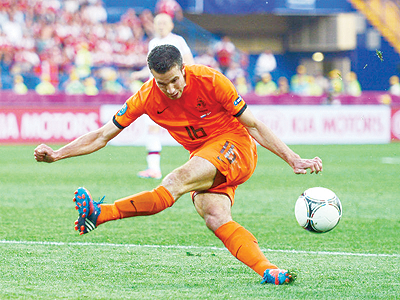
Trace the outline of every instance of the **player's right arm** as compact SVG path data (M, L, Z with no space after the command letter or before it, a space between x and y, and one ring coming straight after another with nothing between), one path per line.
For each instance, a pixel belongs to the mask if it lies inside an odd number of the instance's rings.
M281 140L262 122L255 117L249 109L247 109L237 118L245 127L251 136L262 146L280 157L291 166L296 174L307 174L307 169L311 169L311 173L319 173L322 169L322 162L320 158L316 157L312 159L301 159L301 157L293 151Z
M112 139L119 134L122 130L115 125L112 120L105 124L105 125L98 129L90 132L76 139L58 150L54 150L50 147L44 144L39 145L34 151L34 155L35 159L39 162L46 162L51 163L63 159L71 157L89 154L98 150L102 148Z

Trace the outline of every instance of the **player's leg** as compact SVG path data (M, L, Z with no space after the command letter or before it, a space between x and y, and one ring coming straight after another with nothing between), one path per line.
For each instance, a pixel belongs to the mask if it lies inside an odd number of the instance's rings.
M218 170L214 184L211 188L206 191L194 190L197 191L191 194L197 211L204 219L208 228L212 230L234 256L263 277L263 282L278 284L286 283L294 279L288 271L279 269L275 265L270 263L259 248L257 240L251 233L236 222L232 220L231 213L231 207L234 201L235 188L250 177L254 170L257 158L256 147L253 141L248 139L248 136L233 136L229 135L227 139L223 139L208 146L195 153L208 160L214 164Z
M206 225L224 244L231 253L239 260L251 268L262 277L266 269L277 269L277 266L269 262L260 249L256 238L247 230L236 222L232 220L231 211L231 202L228 196L223 194L205 193L197 193L194 197L194 204L198 213L205 221Z
M142 178L148 178L161 179L162 176L160 163L161 159L161 153L162 147L159 134L160 134L160 127L149 119L147 120L148 130L148 134L146 142L146 146L147 154L146 159L147 165L147 169L139 172L138 176Z
M79 217L76 229L82 233L86 233L103 223L108 221L130 217L156 214L173 205L176 200L189 191L196 190L202 191L212 187L217 173L215 166L202 157L193 157L186 163L173 171L164 178L160 186L151 191L146 191L123 198L116 201L112 204L103 204L94 202L91 197L88 191L83 188L79 188L75 196L74 201L76 201L79 212ZM93 223L88 225L87 219Z
M238 135L227 134L222 136L219 140L212 141L201 148L193 152L189 161L166 176L159 187L149 192L144 192L121 199L110 205L98 205L100 213L93 228L105 222L132 216L149 215L157 213L173 205L175 201L184 194L190 191L204 191L214 186L219 184L221 179L226 180L226 174L230 174L237 180L237 184L243 182L250 177L255 167L256 156L256 148L254 142L247 133L242 133ZM79 213L78 226L77 230L86 233L85 223L82 216L85 215L82 211L82 206L78 205ZM79 202L79 198L75 197L75 201ZM223 174L224 176L216 176ZM90 195L86 195L88 199ZM89 217L91 217L91 211Z

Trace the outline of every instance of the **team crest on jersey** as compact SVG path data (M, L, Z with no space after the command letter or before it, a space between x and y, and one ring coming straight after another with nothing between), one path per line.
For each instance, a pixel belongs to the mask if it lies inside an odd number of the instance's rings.
M234 102L234 106L236 106L243 100L241 96L239 94L239 96Z
M197 99L196 109L200 112L203 113L208 111L208 107L207 109L206 104L199 96Z
M125 103L117 114L118 116L122 116L127 111L127 107L128 109L127 103Z

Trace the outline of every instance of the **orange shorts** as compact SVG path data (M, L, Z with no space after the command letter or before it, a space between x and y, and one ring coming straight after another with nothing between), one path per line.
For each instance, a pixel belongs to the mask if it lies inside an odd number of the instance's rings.
M197 149L191 153L190 158L194 156L202 157L212 163L226 178L227 181L215 187L210 188L207 192L225 194L230 198L230 199L233 206L236 187L250 178L255 169L257 161L257 151L256 144L252 137L247 134L247 131L236 134L231 133L219 136L218 139L213 139L204 144L201 148ZM192 197L193 199L197 191L191 192Z

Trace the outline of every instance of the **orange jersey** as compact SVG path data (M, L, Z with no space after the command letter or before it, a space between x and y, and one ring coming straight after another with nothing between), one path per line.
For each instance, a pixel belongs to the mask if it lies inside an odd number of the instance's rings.
M235 118L241 115L247 106L242 98L238 94L233 84L221 73L211 68L200 65L185 66L185 73L186 85L180 98L172 100L165 95L158 87L154 78L144 84L138 92L129 98L121 109L113 118L114 124L122 129L128 126L143 114L147 114L154 122L166 129L177 142L191 152L197 149L211 139L230 132L242 134L247 132L243 125Z

